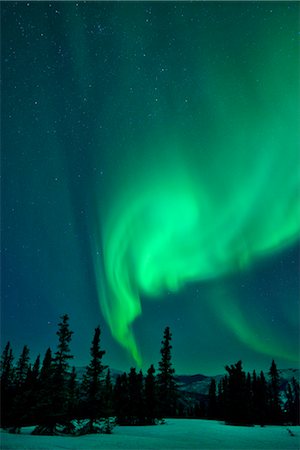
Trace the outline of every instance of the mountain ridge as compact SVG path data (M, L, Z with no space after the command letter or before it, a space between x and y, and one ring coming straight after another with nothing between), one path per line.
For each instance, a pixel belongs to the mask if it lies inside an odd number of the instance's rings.
M226 375L225 371L223 374L219 374L214 376L200 374L186 375L175 375L179 390L186 393L194 395L208 395L209 386L213 378L216 382L218 384L221 379ZM294 368L290 368L286 369L278 369L280 380L280 391L285 391L287 384L291 381L293 377L299 382L300 380L300 369ZM125 372L117 369L110 369L112 379L115 383L116 377ZM83 377L86 368L85 366L76 367L77 374L77 378L80 379ZM268 373L265 373L266 378L268 378Z

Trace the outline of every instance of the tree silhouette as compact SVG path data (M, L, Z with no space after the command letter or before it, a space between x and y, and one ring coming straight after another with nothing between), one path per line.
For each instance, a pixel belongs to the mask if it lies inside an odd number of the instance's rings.
M212 378L209 389L208 398L208 408L207 415L208 413L208 418L216 418L217 412L217 405L216 386L216 382L214 378Z
M28 424L30 412L29 381L31 375L31 371L29 353L29 349L27 345L25 345L18 360L16 369L15 386L15 394L12 406L11 412L12 420L14 424L13 431L15 432L19 432L21 426Z
M104 369L107 368L102 365L102 358L105 353L106 352L100 349L100 335L101 333L99 325L95 330L90 351L91 357L90 363L87 367L82 386L85 398L86 412L86 417L89 418L89 422L90 432L95 431L94 426L94 422L105 415L104 406Z
M104 385L104 394L103 398L104 412L104 417L109 417L113 415L113 387L111 378L110 369L108 369L106 375Z
M26 419L28 424L32 425L36 423L37 419L36 410L38 400L40 384L39 378L40 376L40 355L38 355L32 367L30 366L27 374L27 378L25 384L25 390L23 402L26 406L27 412Z
M273 359L269 373L270 378L269 387L269 416L272 423L281 423L282 419L281 403L279 395L279 390L280 384L279 375L276 364Z
M133 425L138 425L144 423L144 410L143 387L143 376L141 372L137 373L135 368L131 368L128 377L128 424Z
M1 427L9 426L11 408L14 400L15 391L14 380L15 371L13 365L13 361L14 359L12 349L8 341L2 354L0 367L1 379Z
M158 395L156 382L155 377L155 369L153 365L151 365L147 372L147 375L145 379L145 419L148 424L154 424L158 414Z
M69 360L74 358L70 353L70 349L69 345L72 337L73 331L70 331L69 326L69 317L66 313L60 318L61 320L58 325L59 328L56 334L59 340L57 348L54 359L54 383L56 391L56 398L57 416L63 419L67 409L67 388L70 375L70 367Z
M235 365L227 366L225 368L228 373L228 397L227 410L225 410L225 418L228 422L233 423L240 423L245 422L245 416L244 411L246 398L245 391L245 384L246 379L245 377L245 373L242 369L242 361L238 361Z
M128 422L128 414L129 416L128 408L129 398L128 385L128 381L127 374L124 372L123 374L118 376L115 384L113 393L114 403L114 409L118 425L126 425Z
M76 379L77 374L76 373L76 368L72 366L72 369L69 380L69 384L68 389L69 393L68 397L68 419L70 420L76 417L76 415L78 411L78 404L79 398L78 385Z
M29 360L30 362L29 353L29 349L27 345L25 345L22 351L17 364L16 371L16 384L17 388L21 388L25 381L27 376L27 373L29 369Z
M286 405L286 417L288 421L289 422L294 425L298 425L300 424L299 415L300 408L299 407L299 384L294 377L293 377L290 383L288 383L286 391L287 400Z
M174 374L175 371L172 365L171 346L172 335L169 327L165 327L164 334L162 342L162 346L160 351L161 355L161 359L159 363L158 375L157 378L159 398L160 402L159 413L162 417L171 417L176 415L176 411L178 395L178 392Z
M53 380L55 367L54 366L54 362L52 357L52 353L50 348L48 348L45 354L39 376L38 383L38 388L36 396L35 415L37 419L36 423L37 423L40 428L46 427L46 430L48 426L52 425L52 416L54 413L53 398L54 384Z
M257 378L257 383L256 402L257 414L255 418L256 423L263 425L263 424L267 423L268 419L267 420L268 412L268 392L266 379L263 371L261 371L260 374L259 378Z
M58 324L58 330L56 334L58 337L58 341L57 350L52 361L47 360L46 363L51 366L51 377L46 382L46 389L52 388L49 412L46 419L47 421L47 426L43 432L46 434L53 434L55 431L56 424L67 424L68 420L69 391L70 369L69 360L74 357L70 353L70 345L69 347L73 332L69 328L69 316L65 314L60 317L60 321ZM46 358L50 357L49 352ZM43 370L43 366L42 368L41 377ZM44 410L46 412L45 407Z

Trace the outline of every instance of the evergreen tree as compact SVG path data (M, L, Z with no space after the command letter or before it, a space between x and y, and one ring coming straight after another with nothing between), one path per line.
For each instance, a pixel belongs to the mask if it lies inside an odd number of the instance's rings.
M50 347L46 352L40 373L39 382L39 389L38 400L36 408L38 419L38 425L32 434L43 434L52 435L57 431L55 429L57 424L65 424L68 428L69 418L70 392L70 384L71 372L69 362L73 357L70 353L70 348L69 346L73 332L69 328L69 318L67 314L61 316L57 331L58 341L57 349L53 359Z
M8 341L2 354L0 366L1 380L1 428L9 425L10 418L15 392L15 383L14 376L15 372L13 364L14 359L12 349Z
M257 377L256 371L254 369L252 376L251 388L252 396L252 410L253 422L256 423L260 423L259 419L260 411L259 404L260 400L259 395L259 381Z
M34 363L33 367L31 371L31 379L33 383L36 383L39 377L40 367L40 355L38 355Z
M77 376L75 367L73 367L70 376L68 389L69 393L68 410L68 419L70 420L75 418L78 411L78 387L76 379Z
M108 418L112 416L113 414L113 387L111 379L110 369L108 369L107 372L105 379L104 388L104 396L103 400L104 410L104 416Z
M199 418L203 418L207 417L207 405L205 401L206 400L201 400L193 407L192 417Z
M275 361L273 359L269 373L270 380L269 385L269 415L270 419L273 424L281 423L282 419L281 401L280 400L279 394L280 382L279 375Z
M138 375L135 368L131 368L128 377L128 421L130 425L139 425L144 423L144 413L143 390L143 376L141 372Z
M293 399L292 422L296 425L300 425L300 394L299 381L298 383L294 377L292 379L291 385L292 383Z
M15 387L15 394L11 412L11 420L13 425L13 429L12 429L15 433L20 431L21 426L28 425L29 416L29 409L30 405L28 404L29 396L29 392L28 379L30 379L31 371L30 361L29 354L29 349L27 345L25 345L18 360L16 368Z
M208 418L213 419L215 419L217 415L217 405L216 386L216 382L214 378L212 378L211 381L209 389L208 400L208 410L207 415L208 413Z
M22 394L20 401L21 407L24 411L23 419L25 425L31 425L35 424L37 420L36 411L37 404L38 400L39 386L39 381L40 359L40 355L38 355L32 367L30 365L28 370ZM20 411L20 408L17 409Z
M74 357L70 353L70 349L69 345L72 337L73 331L70 331L69 326L69 315L65 314L59 318L61 319L58 325L59 328L56 334L59 340L54 360L55 364L55 372L58 373L58 372L64 375L69 372L70 367L68 361Z
M250 373L248 372L246 377L245 386L245 407L244 411L245 415L245 419L246 423L250 424L255 422L254 414L253 399L252 382Z
M17 388L21 388L25 381L27 376L27 373L29 369L29 360L30 362L29 353L29 349L27 345L25 345L22 351L17 364L16 371L16 382Z
M40 381L42 385L44 385L52 379L54 372L55 367L54 364L54 360L52 356L52 352L50 348L48 348L45 354L42 365L40 373ZM49 392L50 394L50 389Z
M288 383L286 393L287 398L286 407L286 417L287 421L293 425L298 425L300 424L299 415L300 408L299 407L299 384L294 377L293 377L290 383Z
M268 407L268 392L266 379L263 371L261 371L260 374L259 378L257 380L257 404L256 402L258 412L256 421L257 423L262 425L267 423Z
M220 381L218 385L217 406L217 415L218 419L226 420L225 419L226 413L228 409L228 377L226 374Z
M288 383L286 389L286 395L287 399L285 407L286 409L286 418L288 422L289 422L293 421L291 420L293 407L293 395L291 385L292 384Z
M151 365L147 372L147 375L145 379L145 408L146 422L149 424L154 424L157 417L158 411L158 402L157 387L155 377L155 369L153 365Z
M36 399L35 416L38 418L36 423L40 425L40 427L47 427L48 425L52 425L53 421L52 417L54 414L53 396L54 390L54 372L55 368L51 350L49 347L46 352L43 360L41 369L39 374L38 383L38 387L36 395Z
M2 389L4 389L9 386L13 384L14 373L13 360L14 359L12 349L10 345L10 342L7 342L7 343L1 357L0 367L1 379L1 385Z
M229 375L228 380L228 399L227 410L225 410L225 418L228 422L237 424L242 423L246 421L244 408L245 408L246 395L245 394L245 388L246 380L245 373L242 369L242 362L238 361L235 365L227 366L225 368Z
M176 414L177 401L178 397L178 392L174 374L175 372L174 368L172 367L171 346L172 335L169 327L165 327L161 350L161 359L159 363L159 372L157 378L159 398L160 400L160 409L159 413L161 417L174 417Z
M100 327L98 326L95 331L90 352L91 354L91 361L88 367L87 367L82 386L85 395L86 409L87 416L90 422L90 431L94 432L94 422L105 415L104 406L104 369L107 369L102 364L102 358L106 351L100 350Z
M32 367L31 364L28 369L26 378L22 387L21 392L17 395L15 408L18 419L20 426L25 426L32 425L36 424L37 419L36 412L36 408L38 400L39 384L40 355L38 355Z
M53 420L52 424L53 426L57 423L63 423L67 420L69 399L69 389L70 369L69 360L74 357L70 354L70 349L69 345L72 337L73 331L70 331L69 326L69 316L65 314L59 318L61 319L58 325L59 328L57 332L58 340L58 344L54 359L54 363L53 386L54 390L53 395Z
M113 409L113 387L111 378L110 369L108 369L106 374L104 386L104 395L103 400L104 410L105 424L104 433L107 434L111 434L112 430L115 425L115 420L110 417L113 415L114 410Z
M128 418L129 414L128 409L129 398L128 385L128 381L127 374L124 372L123 374L118 376L115 383L113 395L114 395L114 409L118 425L124 425L128 424Z

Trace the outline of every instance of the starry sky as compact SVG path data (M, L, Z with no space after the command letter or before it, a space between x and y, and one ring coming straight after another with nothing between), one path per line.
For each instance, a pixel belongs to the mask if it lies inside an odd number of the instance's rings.
M242 359L246 369L267 369L274 357L280 368L297 367L299 359L299 230L300 226L299 87L299 2L3 2L1 6L2 26L2 286L2 345L9 339L17 355L25 343L29 345L33 357L51 347L55 350L58 316L68 312L74 333L72 345L76 366L87 364L93 329L100 323L106 364L125 371L132 365L146 369L152 363L157 364L163 329L169 325L173 334L173 360L177 373L221 374L226 364Z

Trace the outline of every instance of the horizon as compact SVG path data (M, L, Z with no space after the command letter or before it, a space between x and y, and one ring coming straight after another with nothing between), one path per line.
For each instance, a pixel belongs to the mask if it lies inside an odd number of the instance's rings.
M276 363L276 358L272 358L269 364L264 367L250 367L242 358L232 361L225 362L222 370L213 374L200 369L193 372L182 372L178 371L173 356L172 363L175 370L175 376L195 376L200 375L213 378L226 374L225 366L233 364L240 360L242 361L243 371L251 373L255 370L257 374L263 371L267 376L273 359ZM104 347L100 347L106 352L103 357L105 367L115 373L128 373L131 368L135 368L137 371L141 370L145 374L152 363L157 374L158 367L158 363L160 359L158 348L158 356L156 362L152 361L148 366L140 367L133 364L127 366L129 367L119 368L111 366L107 360L106 362L107 351ZM70 367L74 366L76 370L85 370L90 362L90 353L89 355L90 348L88 348L86 362L78 362L76 356L71 352L73 358L70 363ZM32 365L39 354L42 362L48 348L50 348L53 355L56 350L56 344L52 347L50 346L46 347L44 353L43 351L33 355L29 346L30 354L29 353L30 361ZM12 347L14 359L14 363L17 363L19 355L20 355L23 348L23 344L20 348L20 351L16 352L10 339L9 341ZM287 367L282 367L277 365L279 371L297 370L300 371L299 365ZM7 342L2 342L0 347L2 352ZM71 343L71 350L72 348L72 341Z

